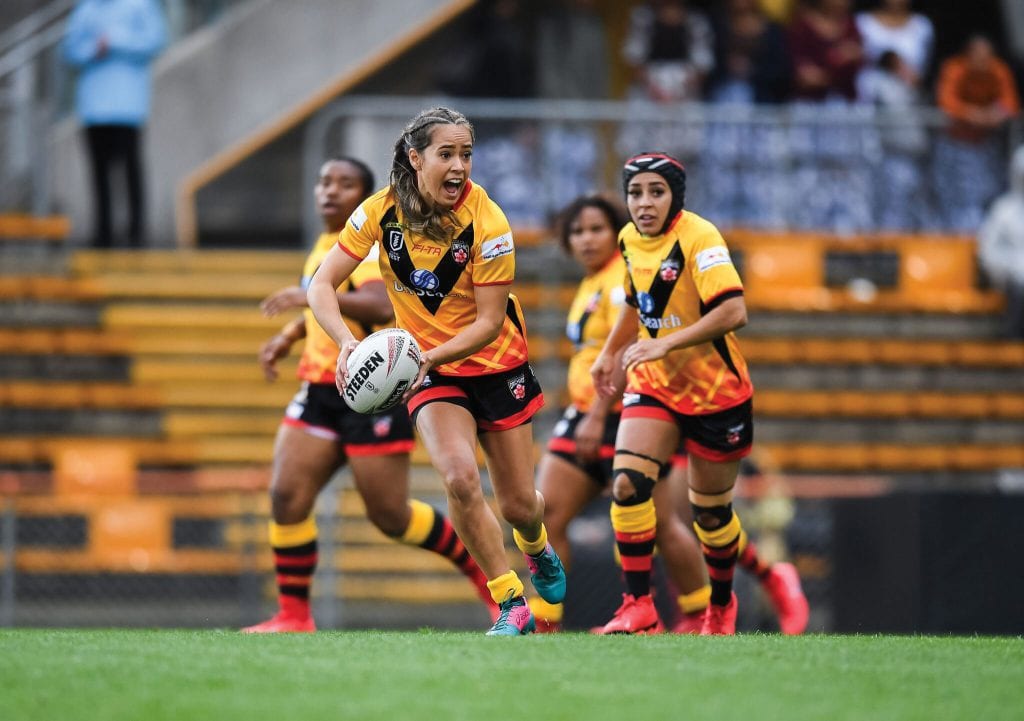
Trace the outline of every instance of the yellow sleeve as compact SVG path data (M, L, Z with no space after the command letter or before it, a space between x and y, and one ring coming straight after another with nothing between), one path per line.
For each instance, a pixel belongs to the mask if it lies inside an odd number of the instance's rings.
M379 253L375 247L355 269L349 279L351 283L352 288L355 289L372 282L382 282L383 278L379 263Z
M725 242L718 230L708 223L698 231L694 240L689 245L687 263L702 303L708 304L725 293L736 291L742 292L743 287Z
M515 270L515 252L512 231L504 214L497 205L488 199L478 218L473 221L480 224L480 229L477 233L477 240L474 244L473 259L473 285L488 285L509 284L514 280Z
M374 203L377 198L376 194L365 201L355 210L347 221L339 236L338 243L342 250L357 259L361 260L367 257L378 238L376 233L379 229L379 203Z

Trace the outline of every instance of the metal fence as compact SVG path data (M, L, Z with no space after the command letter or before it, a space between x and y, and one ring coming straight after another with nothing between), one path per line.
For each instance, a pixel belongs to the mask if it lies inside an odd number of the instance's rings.
M620 162L634 153L656 150L671 152L689 167L688 206L721 226L818 231L843 234L883 231L916 232L970 232L976 229L982 210L1004 186L1006 152L1021 139L1019 124L1011 123L979 142L958 142L947 133L948 119L935 108L920 106L889 110L853 103L793 104L783 106L690 104L658 105L646 102L491 100L415 97L353 96L337 101L323 110L306 126L303 149L307 197L312 199L312 181L323 158L340 151L368 160L373 168L389 169L391 148L404 123L422 109L439 104L454 106L468 116L477 130L472 175L502 206L514 226L546 226L559 209L581 193L597 190L620 191ZM315 237L318 222L311 202L303 211L307 237Z

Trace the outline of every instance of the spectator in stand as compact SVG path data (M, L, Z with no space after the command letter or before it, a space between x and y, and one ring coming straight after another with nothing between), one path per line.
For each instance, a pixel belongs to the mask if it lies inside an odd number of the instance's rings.
M148 118L150 102L150 65L167 41L166 23L160 3L155 0L79 0L69 19L63 40L63 58L77 69L76 112L84 128L91 163L94 200L94 229L92 242L95 247L111 247L114 242L112 189L113 171L118 164L124 167L128 204L127 242L130 246L141 247L144 234L144 180L140 146L141 132Z
M1014 153L1011 160L1009 174L1010 189L995 201L985 218L978 235L978 252L980 262L992 283L1003 290L1006 295L1005 333L1008 338L1024 340L1024 146L1020 146Z
M689 8L685 0L652 0L634 8L631 13L623 50L623 56L632 74L631 95L661 102L669 102L701 98L704 81L714 66L713 37L710 24L703 14Z
M605 21L598 11L596 0L556 0L547 5L538 17L537 32L537 88L540 97L554 99L606 99L611 96L610 48Z
M946 229L962 232L976 232L981 222L985 208L999 192L1001 184L1000 161L1004 139L999 131L1020 111L1019 96L1011 70L996 54L990 39L980 35L972 35L968 40L962 53L948 59L941 66L936 94L938 105L951 120L948 131L936 137L933 166L934 184Z
M708 98L714 102L768 103L773 104L783 103L788 97L791 74L783 27L770 20L759 8L756 0L728 0L712 18L715 41L715 65L708 83Z
M881 158L875 170L875 203L878 229L892 231L910 231L928 228L932 223L925 191L925 172L924 159L929 147L928 135L920 117L921 98L918 88L919 75L893 49L883 52L876 65L865 70L858 78L858 94L862 101L872 105L880 122Z
M537 80L539 97L547 99L605 100L611 96L611 52L606 25L595 0L556 0L547 4L537 17ZM541 177L549 179L544 208L545 219L577 197L599 184L599 159L602 155L601 140L594 125L589 123L549 122L541 124L540 155L530 166L541 169ZM534 184L530 183L525 201L534 208L538 207ZM502 202L502 207L509 211L507 203Z
M820 101L837 98L853 101L856 97L856 77L863 63L864 53L862 39L850 11L850 0L807 0L790 25L788 35L789 47L794 70L794 97L801 100Z
M469 19L468 38L453 49L449 56L439 63L437 83L442 91L461 97L512 98L533 97L535 90L532 33L532 22L522 0L483 0L474 10Z
M874 10L858 13L856 17L856 24L862 38L867 68L873 68L880 64L885 53L890 51L896 53L903 66L900 71L901 78L918 89L928 71L934 44L934 30L931 20L923 14L912 12L912 0L880 0Z

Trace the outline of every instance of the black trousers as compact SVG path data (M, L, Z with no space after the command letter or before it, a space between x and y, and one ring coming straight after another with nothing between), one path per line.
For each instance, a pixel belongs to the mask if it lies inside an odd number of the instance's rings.
M120 125L92 125L85 128L87 142L91 161L94 198L94 223L93 246L98 247L112 247L114 243L112 180L118 167L123 168L125 192L128 204L128 227L125 236L128 246L141 247L143 240L143 185L140 148L140 129L134 126Z

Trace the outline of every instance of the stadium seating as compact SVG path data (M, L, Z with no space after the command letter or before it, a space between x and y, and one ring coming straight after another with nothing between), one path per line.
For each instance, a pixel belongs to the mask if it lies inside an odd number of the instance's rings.
M0 494L15 498L19 520L75 529L76 542L21 546L14 560L19 572L39 574L174 573L267 576L272 561L264 545L268 469L280 413L296 389L294 357L281 364L281 380L267 384L254 360L258 346L286 320L262 318L257 302L269 292L295 282L304 257L297 251L77 251L53 267L69 269L65 274L46 273L46 265L0 276L0 307L9 309L0 327L0 361L9 369L0 390ZM768 238L738 232L729 238L746 282L752 323L741 332L741 346L755 376L758 431L755 460L794 493L812 496L875 493L930 474L987 474L1024 466L1024 387L1024 344L994 339L989 322L1002 299L975 286L975 267L964 239L837 239L803 236ZM355 492L345 487L337 493L342 522L329 529L346 540L330 567L345 578L337 590L346 599L472 603L473 590L444 563L394 544L368 525ZM549 405L537 424L537 454L565 391L557 387L572 349L561 331L574 283L545 279L541 262L514 287L528 314L532 361L547 377ZM414 452L414 488L421 497L441 499L441 490L421 447ZM541 233L519 233L524 254L544 252L550 239ZM982 423L994 438L957 436L965 423ZM768 491L751 481L741 487L748 496Z

